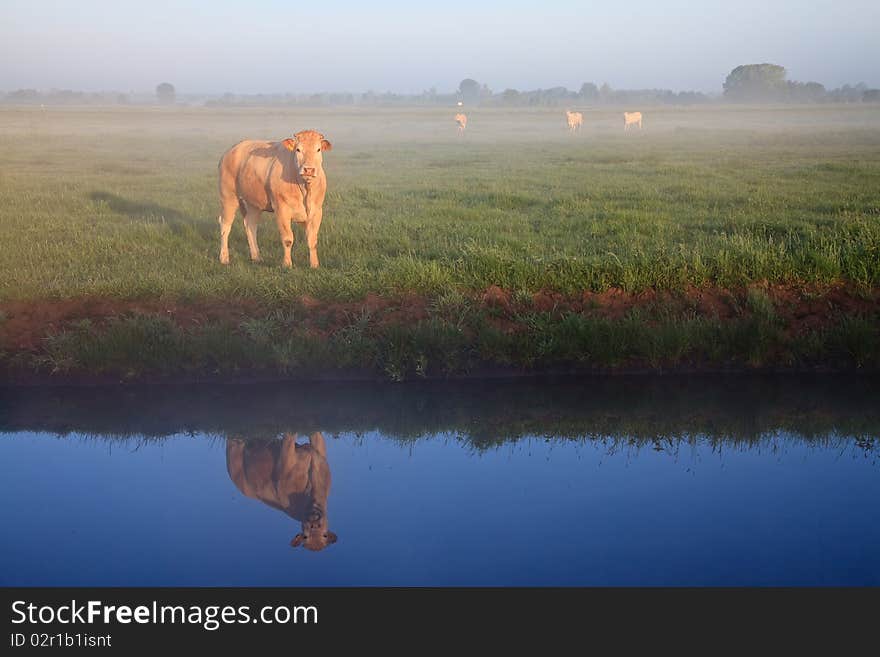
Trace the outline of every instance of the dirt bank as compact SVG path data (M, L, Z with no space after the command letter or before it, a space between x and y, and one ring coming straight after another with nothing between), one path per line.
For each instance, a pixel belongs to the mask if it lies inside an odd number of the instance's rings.
M420 376L514 375L574 369L600 371L638 371L662 368L683 371L802 367L838 369L870 366L877 350L877 322L880 317L880 290L846 285L773 285L759 283L736 290L713 287L628 292L617 288L568 294L547 290L530 293L516 292L495 286L454 297L452 301L410 294L387 297L372 294L354 301L327 301L305 296L282 304L268 305L246 300L132 300L97 298L48 299L0 302L0 363L11 380L52 377L73 381L112 380L123 369L138 380L175 375L175 365L154 352L151 366L126 362L138 349L135 343L103 364L101 335L124 318L160 320L181 342L213 330L240 342L235 363L227 367L222 354L194 355L185 375L194 380L229 380L287 378L360 378L390 372L397 379L415 371ZM332 342L334 352L325 356L328 369L323 372L315 360L307 373L301 356L265 355L260 365L249 366L255 325L263 325L262 350L274 349L279 340L289 340L294 351L307 341L311 350ZM700 323L719 329L742 327L738 334L727 335L724 356L714 355L713 333L692 329ZM91 339L89 360L80 357L75 339L61 344L57 337L73 335ZM560 326L594 326L599 322L604 333L566 333ZM658 344L645 346L653 329L665 335ZM690 327L676 347L673 334L678 326ZM355 347L338 337L358 330ZM345 351L357 348L366 355L351 360ZM458 354L437 370L445 352ZM421 361L429 358L435 369L430 371ZM126 338L136 343L140 339L136 333ZM631 349L626 340L643 343ZM822 346L832 338L833 350ZM275 358L287 364L276 369ZM203 367L198 358L212 361ZM846 322L861 322L855 329Z

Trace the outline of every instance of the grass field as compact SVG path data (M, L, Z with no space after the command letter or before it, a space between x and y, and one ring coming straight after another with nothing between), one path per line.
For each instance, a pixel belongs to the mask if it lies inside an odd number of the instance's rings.
M585 109L582 133L568 135L562 110L471 110L466 136L458 138L450 109L215 109L196 108L0 109L0 335L6 372L38 372L62 378L77 372L134 378L184 373L211 376L260 371L288 376L364 371L398 379L421 375L465 374L490 367L518 369L709 367L875 367L880 365L878 318L880 279L880 105L645 109L644 131L624 133L619 110ZM280 268L281 248L273 217L265 214L259 236L264 263L251 264L240 217L230 238L231 266L218 264L217 160L226 148L243 137L278 138L308 127L322 130L335 147L324 160L330 186L319 243L322 269L309 271L303 232L297 229L293 271Z

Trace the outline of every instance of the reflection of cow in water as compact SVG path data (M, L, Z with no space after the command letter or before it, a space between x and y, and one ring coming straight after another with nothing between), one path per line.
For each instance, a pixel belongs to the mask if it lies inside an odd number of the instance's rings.
M297 444L295 435L287 434L283 440L260 440L248 441L237 439L227 439L227 467L230 478L245 496L259 500L272 507L280 510L302 523L302 532L297 534L290 543L295 547L302 545L311 550L320 550L337 541L337 535L327 529L327 501L331 480L324 439L320 432L311 434L308 445Z

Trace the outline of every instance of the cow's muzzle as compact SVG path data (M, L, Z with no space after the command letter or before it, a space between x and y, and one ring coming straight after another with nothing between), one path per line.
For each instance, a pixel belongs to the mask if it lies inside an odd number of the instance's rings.
M302 176L307 178L316 176L316 167L302 167L301 172Z

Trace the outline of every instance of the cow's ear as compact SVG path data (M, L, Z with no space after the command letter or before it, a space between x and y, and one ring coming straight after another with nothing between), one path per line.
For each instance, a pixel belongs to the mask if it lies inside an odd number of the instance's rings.
M322 139L321 142L321 147L322 151L328 151L332 150L332 144L328 141L326 139Z
M282 141L282 143L287 150L292 151L296 148L296 140L291 138L287 138Z
M302 533L298 533L292 540L289 544L293 547L299 547L302 543L304 539L304 538Z
M337 535L333 532L328 530L327 535L327 540L328 544L332 544L336 543L338 539Z

